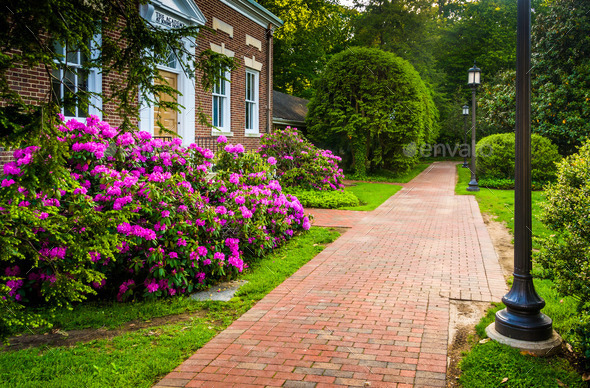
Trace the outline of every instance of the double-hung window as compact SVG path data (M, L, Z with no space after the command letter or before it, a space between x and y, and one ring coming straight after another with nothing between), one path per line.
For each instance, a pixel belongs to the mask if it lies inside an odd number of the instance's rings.
M245 115L245 127L246 133L255 134L259 134L259 72L248 69L246 72Z
M230 72L223 70L220 73L220 77L217 83L213 86L212 97L212 123L214 127L213 134L220 134L231 132L230 121Z
M87 64L88 60L87 56L79 49L68 45L62 46L59 42L55 42L54 46L54 50L60 57L56 68L52 70L52 93L54 98L61 105L61 113L68 118L84 118L91 114L95 114L100 116L101 100L99 96L91 93L100 94L102 90L101 83L101 79L96 68L84 69Z

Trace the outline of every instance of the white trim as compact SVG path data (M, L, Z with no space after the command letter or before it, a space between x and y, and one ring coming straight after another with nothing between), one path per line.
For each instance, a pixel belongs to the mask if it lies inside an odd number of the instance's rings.
M140 5L140 15L145 19L164 28L169 28L171 25L161 24L156 21L154 17L156 9L161 13L174 19L178 18L179 22L190 25L204 26L206 22L206 18L200 10L194 1L188 0L151 0L149 4L144 4Z
M219 0L224 4L253 21L264 28L268 28L269 23L278 27L283 25L283 21L258 4L254 5L247 0Z
M93 95L89 98L88 115L95 115L102 120L102 73L96 68L90 68L86 82L87 88L89 92L97 93L97 95ZM79 49L77 53L79 64L68 64L67 59L67 52L63 51L60 55L65 53L66 55L60 62L56 61L55 62L58 66L58 70L60 74L60 79L62 79L60 87L60 98L64 96L63 89L63 68L61 65L69 66L82 69L81 56ZM100 54L100 48L102 44L102 34L96 34L90 44L91 59L97 59ZM74 120L82 121L86 120L86 117L78 116L65 116L65 120L76 119ZM64 107L60 107L60 111L63 115L65 113ZM78 79L78 75L76 75L76 80ZM63 47L64 51L67 48ZM78 86L76 85L76 90Z
M225 79L220 79L219 82L225 83L225 94L221 95L214 92L215 86L213 88L211 98L211 122L213 126L212 131L212 135L226 135L232 133L231 128L231 72L225 71ZM222 120L223 126L219 127L215 126L213 117L215 116L213 111L214 107L213 102L215 97L222 97L223 107L223 115Z
M248 104L253 104L253 111L252 128L247 128L247 123L245 123L245 134L259 134L260 132L259 120L260 114L259 91L259 77L260 73L257 71L249 69L246 69L245 74L246 95L247 93L248 75L254 75L253 90L254 100L247 100L247 94L244 103L245 105L245 118L246 120L248 108Z

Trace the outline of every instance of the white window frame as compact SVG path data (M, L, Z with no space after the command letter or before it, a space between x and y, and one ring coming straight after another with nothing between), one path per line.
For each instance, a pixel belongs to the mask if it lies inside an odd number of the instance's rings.
M95 115L102 119L102 75L96 67L89 70L86 82L88 91L96 93L89 98L88 115ZM62 50L59 54L64 57L59 60L54 60L58 67L55 70L59 72L60 86L60 97L63 98L65 90L64 79L64 70L71 69L75 71L83 67L80 50L76 50L77 62L79 63L68 62L66 50L68 48L62 46ZM100 54L101 38L103 37L99 34L94 37L91 43L91 59L97 59ZM76 116L65 116L65 107L61 106L59 111L64 115L66 120L75 119L81 121L87 117L78 115L78 107L76 107ZM74 74L76 91L78 87L78 80L79 74Z
M212 91L211 110L212 136L229 135L233 135L231 128L231 72L225 69L224 73L225 79L221 78L219 79L219 83L213 86ZM222 104L221 126L218 120L216 124L215 119L216 115L214 110L215 106L215 101L217 98ZM225 94L215 91L221 89L221 85L223 82L225 89ZM221 69L220 73L224 71Z
M246 69L245 96L245 131L246 135L253 135L255 136L260 134L259 121L259 77L260 73L258 71L251 69ZM254 84L250 87L253 89L253 96L248 96L248 84L251 76Z

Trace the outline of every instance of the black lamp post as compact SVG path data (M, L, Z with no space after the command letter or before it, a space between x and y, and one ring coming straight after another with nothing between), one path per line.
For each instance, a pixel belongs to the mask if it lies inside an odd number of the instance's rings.
M463 141L464 146L467 146L467 118L469 114L469 106L465 104L462 108L462 113L464 117L464 143ZM464 168L468 168L469 166L467 162L467 153L465 153L464 156L464 162L462 166Z
M503 336L518 340L535 342L548 340L553 336L552 320L539 311L545 306L545 302L535 291L531 274L532 265L531 260L532 242L531 179L530 118L530 0L518 0L517 11L517 62L516 85L516 147L515 184L515 216L514 281L511 289L502 299L507 308L496 313L495 330Z
M467 191L479 191L479 188L475 173L476 169L476 88L480 85L481 81L481 71L475 64L468 72L468 84L472 89L472 117L471 140L471 179L468 186Z

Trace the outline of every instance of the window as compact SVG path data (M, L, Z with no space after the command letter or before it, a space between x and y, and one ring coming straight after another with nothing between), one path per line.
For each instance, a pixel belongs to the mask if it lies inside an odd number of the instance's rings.
M230 74L227 70L223 74L220 72L221 77L225 76L225 79L220 78L217 84L214 85L212 95L213 95L212 102L212 125L218 129L212 132L219 134L230 132L230 81L229 83Z
M259 83L259 73L252 70L246 70L246 84L245 107L245 119L246 123L245 126L246 132L253 133L259 133L259 99L258 95Z
M61 55L58 68L52 70L52 94L62 107L61 112L68 118L84 118L91 114L96 114L100 115L101 102L99 96L87 96L88 100L84 101L78 98L86 92L101 93L101 81L96 69L92 69L88 70L83 68L87 63L88 59L85 54L75 47L66 46L62 46L59 42L55 42L54 47L55 53Z

